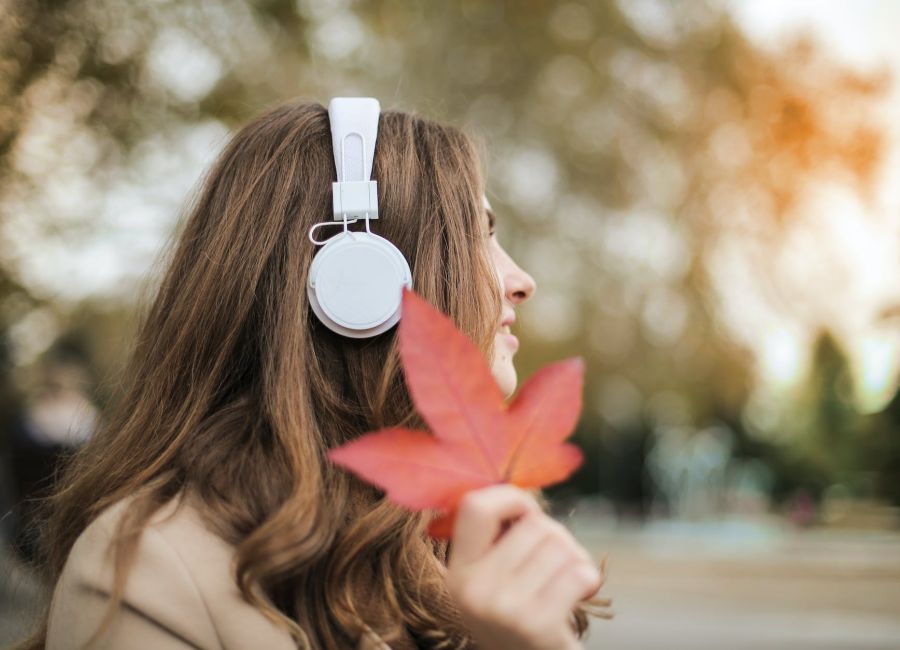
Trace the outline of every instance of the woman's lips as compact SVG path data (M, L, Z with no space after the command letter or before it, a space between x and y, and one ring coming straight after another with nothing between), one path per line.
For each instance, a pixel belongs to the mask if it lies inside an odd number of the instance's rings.
M510 348L514 351L518 349L519 345L519 341L516 336L505 332L501 331L497 333L505 340Z

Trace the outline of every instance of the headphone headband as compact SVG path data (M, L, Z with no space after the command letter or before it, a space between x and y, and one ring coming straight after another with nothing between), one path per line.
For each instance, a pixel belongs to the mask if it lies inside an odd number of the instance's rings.
M333 219L337 221L361 217L378 218L377 183L371 179L380 110L380 105L377 99L369 97L336 97L330 101L328 109L337 178L337 182L333 184Z

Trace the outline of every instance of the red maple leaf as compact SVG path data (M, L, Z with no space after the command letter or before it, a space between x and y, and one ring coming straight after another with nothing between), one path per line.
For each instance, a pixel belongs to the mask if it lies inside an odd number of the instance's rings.
M440 512L427 529L436 538L450 538L459 500L469 490L505 482L525 488L538 488L565 480L584 460L579 448L564 441L575 427L580 412L584 362L578 357L547 365L528 379L511 403L507 404L481 352L448 318L411 291L404 289L399 334L400 355L408 388L416 407L432 432L396 427L371 432L328 452L328 458L385 491L389 499L413 510L435 509Z

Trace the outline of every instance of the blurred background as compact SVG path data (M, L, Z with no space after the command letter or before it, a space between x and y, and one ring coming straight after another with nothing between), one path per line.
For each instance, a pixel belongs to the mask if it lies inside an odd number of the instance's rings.
M385 108L410 110L459 125L486 141L488 195L498 215L498 239L537 280L538 292L520 311L518 365L522 379L547 362L578 353L589 363L584 413L575 438L587 460L570 482L548 489L558 516L599 556L609 553L607 593L614 598L615 619L593 623L587 648L900 648L900 126L900 38L900 4L891 0L701 0L370 2L342 0L8 1L0 2L0 539L0 645L14 640L38 588L32 576L31 500L48 486L59 456L89 438L115 394L140 307L180 208L233 129L270 104L295 96L326 103L332 95L375 95Z

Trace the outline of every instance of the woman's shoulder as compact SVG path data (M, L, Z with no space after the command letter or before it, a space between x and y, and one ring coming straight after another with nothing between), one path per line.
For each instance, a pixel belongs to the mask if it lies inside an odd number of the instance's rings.
M243 599L234 578L234 548L206 526L202 518L200 502L193 494L183 492L167 502L151 516L140 536L123 593L123 606L118 612L101 648L213 648L225 650L251 648L292 649L296 646L289 633L269 620L257 609ZM129 496L115 503L102 512L76 540L53 594L48 631L47 650L61 650L80 647L96 630L106 609L113 584L114 557L112 543L122 518L132 506L135 496ZM372 630L357 646L357 650L391 650Z
M287 632L270 621L243 599L232 576L233 547L205 526L196 505L182 493L164 504L150 519L140 535L123 592L123 603L105 640L108 647L154 647L160 643L160 635L172 638L171 647L230 648L294 648L295 644ZM116 502L101 513L76 540L53 594L48 633L48 649L74 648L88 639L100 623L112 590L114 574L113 540L122 517L135 499L131 496Z

